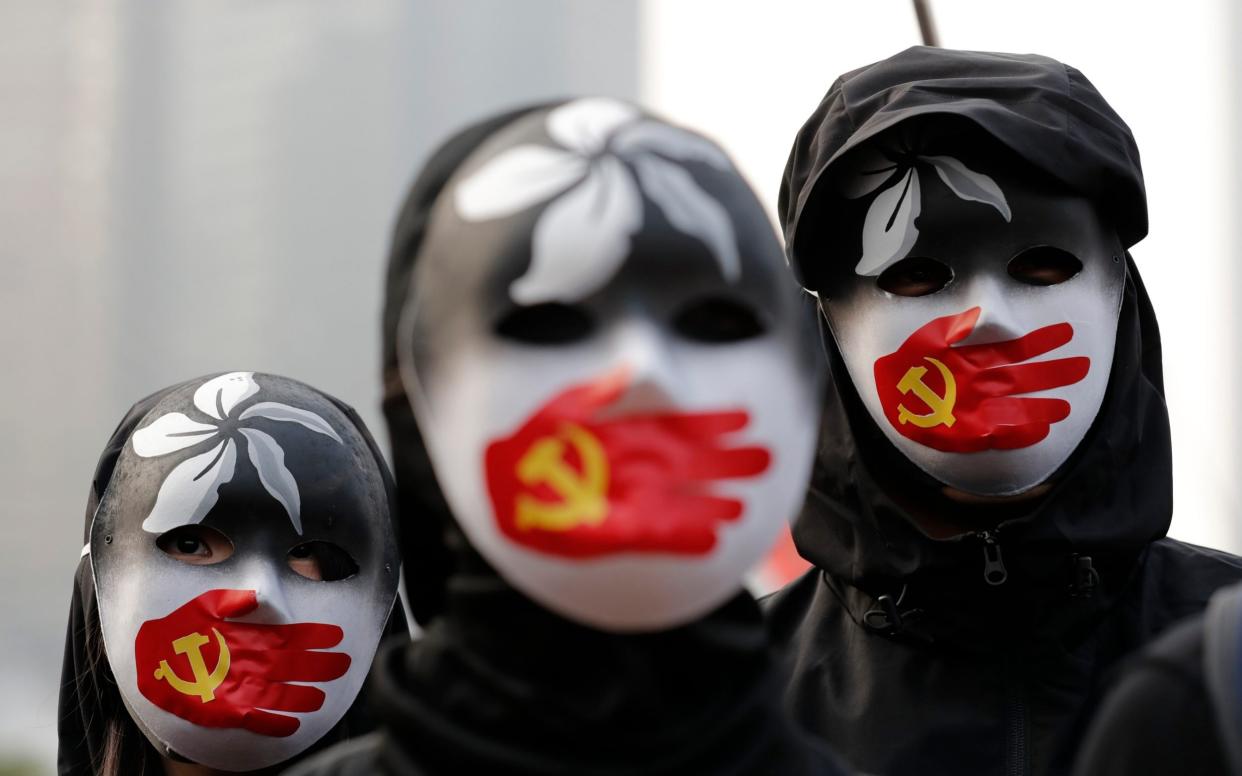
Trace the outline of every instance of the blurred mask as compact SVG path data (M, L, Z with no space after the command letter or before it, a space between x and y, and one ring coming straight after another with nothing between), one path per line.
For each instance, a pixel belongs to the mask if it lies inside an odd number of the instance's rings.
M1046 481L1076 449L1098 413L1108 384L1125 275L1124 249L1088 200L1042 184L1033 174L1021 175L999 154L968 163L963 157L922 153L916 144L897 138L892 145L876 142L845 159L835 181L840 190L839 218L826 241L829 268L820 301L851 378L867 410L893 445L924 471L948 486L974 494L1001 496L1021 493Z
M590 626L619 631L663 629L702 615L741 589L743 578L803 502L817 427L817 373L798 293L766 215L721 149L701 137L646 117L629 105L602 99L581 99L527 115L493 135L458 171L434 208L400 326L401 374L445 496L471 543L513 586L549 609Z
M330 400L305 385L271 375L237 372L190 384L170 394L153 409L125 446L92 524L89 547L107 658L127 708L156 750L223 771L248 771L280 763L305 750L336 724L353 703L367 672L397 592L398 564L382 466L357 428Z

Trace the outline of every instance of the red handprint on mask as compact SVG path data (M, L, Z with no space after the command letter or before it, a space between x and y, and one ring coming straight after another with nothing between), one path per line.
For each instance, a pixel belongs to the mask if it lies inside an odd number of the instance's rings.
M627 374L621 370L588 384L571 387L554 397L510 436L493 441L484 453L489 494L500 529L513 541L544 553L575 558L589 558L625 552L650 552L695 555L707 554L716 544L716 529L721 522L736 520L743 512L742 501L711 494L709 483L723 479L753 477L768 469L771 456L763 447L725 447L721 437L745 428L750 418L744 410L692 413L658 412L635 414L608 420L597 419L599 411L619 400L627 385Z
M225 620L247 614L259 607L255 591L219 589L203 593L161 619L147 621L140 627L135 642L137 681L141 694L159 707L193 723L207 727L246 729L258 734L277 737L292 735L300 725L298 718L273 712L314 712L322 707L326 696L322 689L289 682L325 682L344 676L351 663L348 653L314 651L337 646L344 636L340 626L317 623L269 624L229 622Z
M1071 341L1074 328L1066 322L1045 326L1014 340L953 347L972 333L981 311L977 306L962 313L933 320L911 334L896 352L876 360L874 369L877 388L887 421L903 436L940 451L964 453L993 449L1013 449L1031 446L1048 436L1051 424L1064 420L1072 412L1068 400L1018 395L1071 385L1085 378L1090 366L1090 359L1082 356L1028 362Z

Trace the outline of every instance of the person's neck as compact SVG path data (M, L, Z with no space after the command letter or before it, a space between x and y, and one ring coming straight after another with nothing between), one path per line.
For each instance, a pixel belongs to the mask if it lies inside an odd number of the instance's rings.
M920 529L932 539L947 539L966 534L992 530L1002 523L1029 514L1052 488L1052 483L1044 483L1019 494L996 496L974 494L944 485L940 490L941 498L930 504L916 499L902 498L903 506Z

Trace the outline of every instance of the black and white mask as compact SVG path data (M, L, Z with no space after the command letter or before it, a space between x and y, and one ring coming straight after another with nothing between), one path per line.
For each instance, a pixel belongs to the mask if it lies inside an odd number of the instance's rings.
M395 598L399 568L383 466L357 426L328 398L301 383L272 375L236 372L194 382L167 395L147 416L126 443L92 523L89 547L107 658L127 709L156 748L222 771L252 770L280 763L306 749L337 723L353 702L366 675Z
M929 154L908 138L890 135L888 140L873 141L842 160L833 180L839 191L838 216L824 238L826 274L820 288L821 304L855 387L872 418L901 453L939 481L964 492L993 496L1019 494L1047 480L1079 445L1098 413L1108 385L1125 276L1124 250L1090 201L1043 182L1002 155Z
M611 631L669 628L703 614L732 595L802 501L815 439L817 371L798 294L766 215L723 151L698 135L646 117L632 106L606 99L580 99L529 114L493 135L457 171L434 208L400 326L399 355L402 378L448 502L472 544L515 588L562 615Z

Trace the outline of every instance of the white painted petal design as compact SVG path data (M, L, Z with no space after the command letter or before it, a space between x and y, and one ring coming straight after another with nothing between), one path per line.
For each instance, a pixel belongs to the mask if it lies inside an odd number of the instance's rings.
M639 118L640 114L635 107L615 99L594 97L575 100L564 104L550 111L546 120L546 129L551 138L565 147L584 156L592 156L603 151L610 137L621 127Z
M251 428L241 428L241 432L246 438L249 458L257 471L261 484L285 509L297 533L301 536L302 526L300 518L300 494L295 479L284 463L284 452L274 438L262 431Z
M917 239L918 233L915 222L921 210L921 193L917 168L911 167L907 173L877 195L869 208L864 222L862 235L863 255L855 270L857 274L865 276L877 276L893 263L905 257Z
M553 148L533 145L521 145L503 151L462 180L455 188L453 202L458 215L466 221L479 221L509 216L550 198L583 179L589 167L589 162L577 154Z
M261 417L271 420L297 423L311 430L332 438L339 443L344 444L342 439L325 419L313 412L277 402L258 402L248 407L240 414L239 419L244 420L256 417Z
M640 121L622 129L613 141L612 149L625 156L646 152L655 153L668 158L684 162L701 162L724 172L732 172L735 168L726 153L709 140L686 130L653 121Z
M576 302L605 285L623 263L630 250L631 236L642 224L642 199L632 175L617 157L606 155L598 158L584 181L548 205L538 219L533 233L531 263L525 274L510 284L510 296L517 304L528 305L553 301Z
M218 431L216 426L198 422L179 412L163 414L149 425L134 432L131 439L135 453L142 457L154 457L177 451L204 441Z
M222 421L237 404L256 394L260 388L253 376L253 372L233 372L216 377L206 382L196 390L193 399L195 406L204 413Z
M925 156L920 158L932 165L943 182L962 200L981 202L995 207L1008 223L1011 219L1011 211L1003 192L993 179L986 175L971 170L958 159L947 156Z
M152 510L143 523L143 530L153 533L162 533L177 527L201 522L216 503L220 486L232 480L236 459L236 444L229 439L224 439L210 450L181 462L169 474L162 483Z
M642 190L659 208L671 225L678 230L702 241L714 256L725 279L732 283L740 278L740 260L733 223L725 208L700 187L686 170L659 157L650 154L637 157L635 163Z

